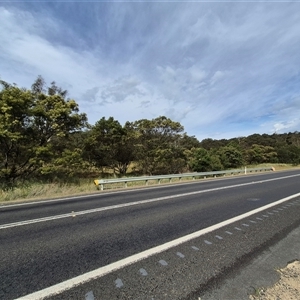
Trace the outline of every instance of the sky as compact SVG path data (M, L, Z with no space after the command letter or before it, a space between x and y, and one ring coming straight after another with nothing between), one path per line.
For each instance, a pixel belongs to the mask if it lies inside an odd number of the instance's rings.
M255 133L268 134L300 131L300 2L293 1L119 1L0 1L0 79L29 89L39 74L49 85L53 81L68 92L68 97L73 99L79 104L80 112L86 112L90 125L104 117L113 117L121 123L165 116L182 124L186 133L201 140L207 138L217 139L247 136Z

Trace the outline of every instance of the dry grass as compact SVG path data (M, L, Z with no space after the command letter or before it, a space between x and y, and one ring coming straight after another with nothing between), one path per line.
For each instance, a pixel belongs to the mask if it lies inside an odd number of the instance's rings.
M5 202L10 201L17 202L27 200L49 199L52 198L65 197L75 195L85 194L89 194L95 192L95 186L92 180L83 180L78 184L61 184L55 183L47 184L39 183L23 186L18 187L12 190L5 190L7 191L0 190L0 202Z
M0 190L0 203L7 202L19 202L24 201L55 198L72 196L85 194L89 194L96 193L96 188L92 179L80 179L77 184L68 184L52 183L50 184L36 183L28 185L24 185L16 188L13 190L8 190L6 191ZM246 168L269 167L275 167L275 169L279 171L282 170L294 169L299 168L291 165L285 164L262 164L264 165L248 166ZM145 187L145 181L137 181L135 182L128 182L127 185L128 188L134 188ZM124 188L124 183L118 183L114 184L110 184L105 186L105 190L111 190L120 188ZM148 181L148 186L157 185L157 180ZM168 184L170 180L166 179L165 180L161 180L161 184ZM182 182L191 181L193 177L182 179ZM178 183L180 182L178 178L172 179L172 183Z

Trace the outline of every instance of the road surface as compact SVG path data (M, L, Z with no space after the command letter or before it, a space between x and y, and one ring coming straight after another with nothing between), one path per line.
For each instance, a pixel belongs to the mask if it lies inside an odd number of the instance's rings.
M29 295L23 299L33 299L48 295L52 299L196 299L214 281L225 276L232 269L249 260L268 245L275 242L299 224L300 217L300 170L202 181L134 190L109 192L96 195L15 205L0 206L0 280L1 284L0 299L13 299ZM76 278L76 288L69 280ZM282 202L271 207L277 200ZM32 294L38 291L45 291L40 294ZM214 229L215 224L222 224ZM237 220L238 215L243 217Z

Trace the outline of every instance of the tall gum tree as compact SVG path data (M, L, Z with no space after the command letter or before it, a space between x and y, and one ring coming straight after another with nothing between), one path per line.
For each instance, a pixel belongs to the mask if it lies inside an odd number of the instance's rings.
M70 133L81 129L87 125L87 118L85 114L80 114L78 104L72 99L65 99L66 91L61 90L53 82L47 93L43 78L39 76L32 86L32 90L29 90L12 85L4 81L0 81L2 88L0 91L0 151L1 158L0 165L0 181L4 187L13 187L17 179L23 180L28 178L37 170L53 158L53 154L51 151L51 139L55 137L62 137Z

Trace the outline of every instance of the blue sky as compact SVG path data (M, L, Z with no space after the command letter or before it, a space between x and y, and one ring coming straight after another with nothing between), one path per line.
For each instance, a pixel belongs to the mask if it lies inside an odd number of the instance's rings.
M2 80L29 88L39 74L49 83L54 80L60 86L69 91L69 97L78 101L81 112L86 112L91 125L101 118L112 116L121 123L143 119L151 119L163 115L181 123L188 135L194 135L200 140L207 138L218 139L245 136L255 133L277 133L300 131L300 2L245 2L153 1L149 2L119 1L114 2L30 1L18 2L0 2L0 76Z

